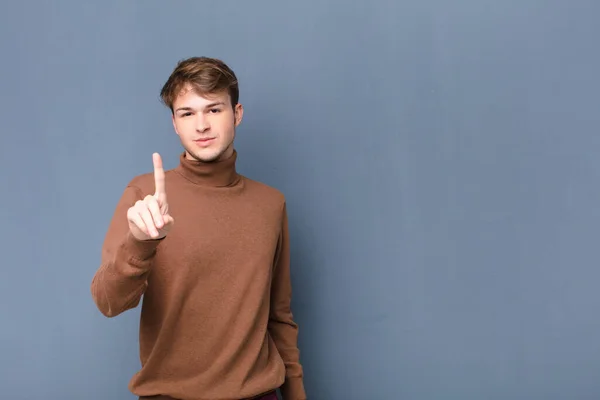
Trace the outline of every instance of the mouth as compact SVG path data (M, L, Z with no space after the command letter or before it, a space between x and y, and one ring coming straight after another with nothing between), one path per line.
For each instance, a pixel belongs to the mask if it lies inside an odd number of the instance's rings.
M205 147L211 144L215 139L216 138L200 138L202 139L197 139L193 141L198 145L202 147Z

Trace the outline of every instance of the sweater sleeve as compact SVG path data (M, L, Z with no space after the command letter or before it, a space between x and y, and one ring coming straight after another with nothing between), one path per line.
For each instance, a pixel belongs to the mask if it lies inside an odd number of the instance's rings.
M299 361L298 336L298 327L293 318L291 307L291 298L292 292L290 274L290 248L288 226L287 212L284 204L279 245L275 262L271 294L271 303L269 327L269 332L286 366L286 379L280 390L284 400L306 400L306 395L303 382L303 369Z
M147 287L147 276L151 268L158 244L161 240L140 241L130 234L127 216L127 210L143 197L139 188L130 185L124 191L117 205L107 231L102 248L100 266L92 279L91 290L93 300L102 314L108 317L114 317L129 309L136 307Z

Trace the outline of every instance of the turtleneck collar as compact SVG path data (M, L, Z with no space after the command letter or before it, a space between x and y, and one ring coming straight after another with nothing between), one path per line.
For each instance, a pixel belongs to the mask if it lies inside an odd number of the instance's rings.
M235 165L237 157L237 151L234 150L233 155L226 159L214 162L207 163L196 160L187 159L184 151L180 156L180 162L176 169L177 172L190 181L196 184L206 186L221 187L232 186L240 180L236 170Z

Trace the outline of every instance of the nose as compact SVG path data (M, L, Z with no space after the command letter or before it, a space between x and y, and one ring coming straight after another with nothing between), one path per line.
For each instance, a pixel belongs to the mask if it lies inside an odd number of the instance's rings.
M196 130L199 132L204 132L209 129L210 126L206 118L203 117L205 116L198 116L196 123Z

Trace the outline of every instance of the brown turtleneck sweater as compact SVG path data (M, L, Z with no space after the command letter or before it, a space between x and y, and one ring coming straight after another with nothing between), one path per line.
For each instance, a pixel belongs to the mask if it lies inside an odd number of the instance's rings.
M297 343L297 325L292 318L288 226L285 200L280 191L237 174L235 167L237 153L228 159L214 164L187 160L182 153L178 167L164 173L169 211L176 223L165 239L138 242L129 232L126 212L135 202L154 192L153 173L135 177L126 188L117 206L104 241L100 267L93 278L91 290L94 301L105 316L113 317L138 305L143 296L140 327L140 348L141 368L130 381L129 389L138 396L162 395L184 400L236 400L250 398L280 387L285 400L306 399Z

